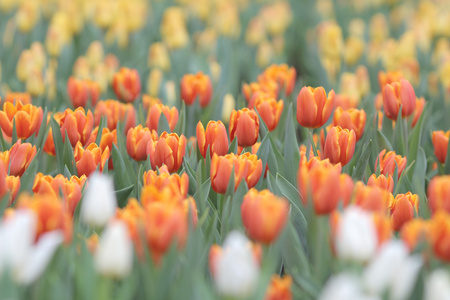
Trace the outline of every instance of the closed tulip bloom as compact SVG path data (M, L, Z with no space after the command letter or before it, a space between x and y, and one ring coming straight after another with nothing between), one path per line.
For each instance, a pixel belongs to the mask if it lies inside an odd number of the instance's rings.
M147 156L147 145L152 138L152 133L147 127L142 127L142 124L137 126L129 129L127 135L126 144L127 152L133 160L139 161L146 160ZM153 132L153 135L156 140L155 134L157 133Z
M387 84L391 84L394 82L399 82L403 77L404 79L403 73L400 71L386 71L388 72L379 71L378 76L378 81L380 89L381 91L386 85Z
M41 107L37 107L30 104L23 105L21 101L17 101L15 105L9 102L5 102L3 105L3 110L0 111L0 126L3 131L8 137L12 137L13 133L13 126L15 123L15 128L17 137L21 139L25 139L33 135L38 133L42 120L43 116L43 112Z
M134 106L131 104L122 103L116 100L107 100L103 101L99 101L95 107L94 116L95 126L99 126L102 116L107 118L107 127L111 130L116 129L118 122L121 121L124 125L124 133L127 133L130 128L135 126L136 122L136 112Z
M393 222L393 229L399 232L403 225L413 219L415 213L418 213L418 209L419 199L418 195L409 192L405 194L397 194L393 202L389 206L390 211Z
M283 110L284 104L283 100L276 101L276 99L272 97L259 97L255 102L255 107L266 125L268 127L269 131L273 131L277 126Z
M169 108L169 107L162 104L155 104L150 107L146 123L148 128L152 130L158 131L158 126L161 114L162 113L163 113L167 120L169 125L170 130L173 131L178 121L179 115L178 111L176 107Z
M282 64L278 65L273 64L264 70L262 74L258 76L258 82L275 81L278 85L280 90L284 89L286 96L289 96L292 92L294 90L296 77L296 71L294 67L290 67L286 64Z
M36 147L29 143L23 143L19 139L11 148L9 151L9 174L15 176L22 176L23 174L31 163L35 156L37 151Z
M255 94L260 93L268 94L274 97L277 97L279 92L279 88L277 82L269 79L262 82L253 82L249 84L243 84L242 88L242 92L246 99L249 104L248 105L250 109L253 106L254 102L254 98Z
M268 288L267 288L264 300L292 300L292 293L291 289L292 281L292 276L285 274L282 278L278 274L272 276Z
M94 120L92 112L89 109L86 113L83 107L79 107L73 111L70 109L66 109L60 117L59 122L62 138L64 142L65 140L66 131L70 142L73 147L79 142L83 145L85 145L90 136L94 126Z
M105 165L110 155L110 151L108 147L104 151L94 143L87 146L85 150L79 141L74 148L74 156L79 177L80 176L84 175L88 176L94 172L99 168L99 171L102 172Z
M286 199L277 197L268 190L259 191L253 188L251 188L244 197L241 207L241 215L244 226L245 227L250 238L260 243L271 244L279 235L286 223L289 211L289 204Z
M104 276L116 278L122 278L126 276L131 272L133 264L133 245L129 235L127 227L125 223L119 220L115 220L107 226L102 234L100 241L95 252L94 259L96 271Z
M335 96L334 90L329 91L328 98L323 87L314 88L310 87L303 87L300 92L297 98L297 120L300 125L304 127L311 128L317 128L323 126L328 120L334 108Z
M363 134L366 121L366 114L364 110L359 110L355 108L351 108L345 111L342 107L337 107L334 113L333 120L333 126L339 126L346 129L355 131L357 142L361 138Z
M237 111L233 110L230 117L229 126L230 139L232 142L236 136L238 139L238 145L242 147L249 147L254 145L257 141L259 133L259 119L255 111L251 110L247 108L242 109Z
M206 107L210 103L212 96L213 90L211 80L209 76L202 73L201 71L196 74L186 74L182 77L181 82L181 98L188 106L193 104L196 98L199 97L199 101L201 108Z
M9 204L15 203L14 202L20 189L21 184L19 176L6 176L5 181L6 179L6 188L10 195L9 200Z
M122 67L116 74L114 74L112 86L115 93L118 98L123 101L128 103L133 102L137 99L141 91L141 85L140 78L139 74L136 69L131 69Z
M426 102L424 98L422 97L416 99L416 104L413 117L412 126L413 127L415 127L423 112Z
M248 152L245 153L240 155L240 159L244 160L248 167L247 169L247 173L244 177L246 182L249 189L255 186L258 182L262 174L263 168L262 164L262 160L258 158L256 154L252 154Z
M144 172L143 177L143 182L144 186L152 186L159 190L161 190L166 187L169 187L177 193L181 195L184 200L187 197L189 185L189 178L186 172L180 175L176 173L170 174L166 165L164 165L159 168L159 174L155 171L151 170Z
M376 186L366 186L361 182L357 182L355 187L354 194L354 204L363 209L369 211L374 212L387 213L390 205L394 201L394 197L391 193Z
M429 235L429 221L419 218L415 218L403 225L400 232L400 237L403 241L408 247L411 252L416 248L419 243L426 241Z
M428 186L427 194L428 198L428 202L432 213L434 213L440 210L443 210L450 213L450 175L445 175L443 176L436 176L432 178Z
M394 186L394 182L392 176L393 175L384 175L382 174L377 177L374 173L369 178L368 183L367 181L367 186L371 186L378 187L387 191L391 193L393 193Z
M100 85L96 82L89 80L83 80L77 79L73 77L69 77L67 84L67 92L72 103L75 108L80 107L86 107L88 101L94 107L100 96Z
M147 153L150 157L151 164L153 169L156 170L157 167L161 167L162 165L166 165L170 173L175 172L180 168L185 154L186 146L186 139L184 135L179 136L175 133L171 133L163 132L158 139L151 139L147 146ZM153 137L156 133L152 133Z
M353 156L355 147L356 139L355 133L353 130L343 129L339 126L333 126L328 132L325 143L324 150L324 157L329 159L331 163L335 164L339 163L343 166L349 162Z
M416 98L414 90L410 82L404 79L400 79L400 81L390 84L386 84L383 88L382 92L383 98L383 103L385 114L388 118L395 121L396 120L401 106L402 106L402 118L407 117L414 113L414 111L416 104Z
M226 129L224 124L220 121L209 121L206 128L206 132L203 125L200 121L197 125L196 132L199 151L204 158L206 157L207 150L209 146L211 157L214 153L220 156L225 155L228 151L229 145L227 133Z
M450 243L448 242L450 238L450 214L442 210L435 213L430 221L428 236L429 240L435 256L445 262L450 262Z
M434 148L434 153L436 157L441 164L444 164L446 160L447 155L447 151L450 133L450 131L445 132L443 131L434 131L432 134L432 141Z
M407 158L400 155L395 155L397 154L393 151L389 151L388 153L386 149L383 149L378 156L375 165L375 170L377 170L379 163L380 169L380 173L384 175L391 175L393 176L395 171L396 165L398 168L398 178L400 178L401 173L402 173L406 166L407 160Z

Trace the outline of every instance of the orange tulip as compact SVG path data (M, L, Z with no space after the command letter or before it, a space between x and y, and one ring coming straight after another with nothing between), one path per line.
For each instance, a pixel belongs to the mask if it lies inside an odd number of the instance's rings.
M59 122L61 134L64 142L66 133L72 146L74 146L79 142L83 145L85 145L92 132L94 125L93 113L89 109L86 113L84 108L80 107L73 111L70 109L66 109L62 115L60 115L60 119L55 118L55 120ZM49 132L49 138L54 139Z
M137 126L129 129L127 134L126 145L127 151L131 158L138 161L146 160L147 156L147 145L152 138L157 140L157 135L155 131L151 132L147 127L142 127L142 124Z
M143 180L144 186L153 186L160 190L166 187L170 187L170 188L175 190L181 195L183 199L187 197L189 185L189 178L186 173L182 173L181 176L176 173L170 174L166 165L164 165L159 168L159 174L155 171L151 170L144 172L143 176Z
M379 163L380 169L380 173L384 175L393 175L395 171L396 166L398 166L398 178L400 178L401 173L402 173L406 166L407 160L407 158L400 155L396 155L395 151L390 151L386 153L386 149L385 149L380 152L380 153L377 158L375 165L375 170L377 170Z
M414 90L411 84L406 79L402 79L398 82L394 82L391 84L386 84L383 88L382 92L383 96L383 104L385 112L386 117L392 120L396 121L401 105L402 107L402 118L409 116L414 113L416 102L416 98Z
M420 118L424 109L426 102L424 98L422 97L417 99L416 100L416 104L413 116L412 127L416 127L415 126Z
M36 146L32 146L32 144L28 143L22 143L20 139L10 148L9 153L9 164L9 174L15 176L22 176L34 158L37 151Z
M303 87L300 92L297 98L297 120L300 125L304 127L311 128L317 128L322 126L326 123L329 118L334 107L335 98L335 94L334 90L329 91L328 98L323 87L314 88L310 87Z
M12 137L13 133L13 126L15 122L16 133L18 138L25 139L29 137L34 134L37 134L39 131L43 116L43 112L41 107L37 107L30 104L23 105L21 101L18 101L14 104L6 101L3 105L3 110L0 111L0 126L3 131L8 137Z
M436 257L446 262L450 262L450 216L447 212L443 211L437 211L433 216L433 217L430 221L428 233L429 240L434 253Z
M170 133L164 132L160 135L159 139L156 139L156 133L152 132L152 136L154 136L147 145L147 154L149 154L152 167L154 170L158 167L161 167L164 163L170 172L176 172L180 168L185 154L186 146L186 139L184 135L179 136L175 133Z
M98 167L100 172L102 172L106 162L109 159L110 151L108 147L104 151L94 143L89 144L85 150L79 141L74 148L74 156L79 177L80 176L84 175L88 176L94 172L95 172Z
M397 82L404 78L403 75L404 74L400 71L386 71L388 72L379 71L378 76L378 81L380 89L381 91L386 85L387 84L392 84L393 82Z
M148 94L143 94L142 98L143 108L148 111L152 106L158 104L162 104L161 99L156 97L154 97Z
M211 163L211 168L210 172L211 178L211 184L214 191L220 194L225 194L227 189L233 167L234 167L235 192L244 177L249 188L254 187L260 178L262 171L262 161L255 155L247 152L241 155L236 155L232 153L223 156L213 155Z
M400 232L400 237L405 243L412 252L419 243L426 240L429 234L429 221L418 218L415 218L403 225Z
M286 64L282 64L278 65L273 64L264 70L262 74L258 76L258 82L275 81L278 85L280 89L284 88L286 96L289 96L292 92L294 90L296 77L296 71L294 67L290 67Z
M102 128L102 133L100 142L99 146L102 150L103 151L108 147L111 151L113 147L113 143L117 145L117 133L116 129L112 130L106 127ZM92 132L89 138L86 143L86 145L88 145L95 142L97 138L98 132L99 127L97 125Z
M258 97L255 101L255 107L266 125L268 127L269 131L273 131L277 126L283 110L284 104L283 100L278 101L274 98L265 96L266 97Z
M344 94L336 94L335 97L335 105L336 107L340 107L344 110L348 110L352 108L357 108L359 103L359 99L355 96Z
M278 275L273 275L269 284L268 288L267 288L264 300L291 300L292 298L291 286L292 284L292 277L289 275L285 274L282 278Z
M432 141L434 148L434 152L436 157L439 161L440 163L444 164L446 160L447 154L448 143L450 134L450 131L445 132L443 131L434 131L432 134Z
M144 207L148 204L154 202L165 202L169 203L182 204L184 199L179 191L174 187L170 186L166 186L161 188L156 186L150 185L145 185L142 189L140 199L140 201Z
M244 227L245 227L250 238L258 242L270 244L277 238L283 229L288 218L289 208L289 204L287 200L276 196L268 190L259 191L253 188L251 188L244 197L241 207L241 215Z
M268 94L276 98L278 96L278 92L279 88L277 83L276 82L276 81L271 80L267 80L263 82L253 82L249 84L243 84L242 91L248 103L249 108L253 107L255 100L256 94L261 93Z
M329 214L337 208L340 201L345 206L349 203L353 188L353 182L347 174L340 174L340 170L332 167L317 166L309 170L306 165L301 165L298 174L298 184L301 200L305 206L310 200L314 208L314 210L317 215L322 215Z
M206 133L204 127L200 120L197 125L196 132L199 151L205 159L208 146L210 149L210 155L212 156L214 153L220 156L226 154L228 150L229 146L228 138L226 128L223 123L219 120L220 121L209 121L206 128Z
M238 145L242 147L249 147L255 144L258 138L259 132L259 119L255 111L251 110L247 108L242 109L237 111L233 110L230 117L229 126L230 139L232 142L236 136L238 139Z
M339 163L343 166L345 165L352 159L354 152L356 140L355 132L353 130L343 129L339 126L333 126L328 132L325 143L324 150L324 157L329 159L331 163L335 164Z
M145 226L144 227L145 217L145 211L138 201L134 198L130 198L127 203L125 207L121 209L117 208L115 218L123 221L127 225L129 234L134 244L137 253L139 258L145 258L144 253L143 242L141 238L143 234Z
M150 107L146 123L148 128L151 130L153 130L157 131L158 129L159 120L161 115L161 113L163 113L167 120L169 125L170 130L173 131L178 121L179 115L178 111L176 107L169 108L169 107L162 104L155 104Z
M9 199L8 205L12 204L15 199L20 188L20 178L15 176L8 176L6 166L2 159L1 161L0 159L0 200L8 193L10 194Z
M29 93L15 92L7 92L3 101L4 103L9 102L13 104L15 104L20 101L21 102L26 105L26 104L30 104L32 103L32 99L30 94Z
M357 182L355 186L354 193L354 203L365 210L370 211L383 213L387 213L389 206L394 200L393 195L389 192L378 187L374 186L366 186L361 182Z
M59 174L54 177L37 172L32 189L34 193L44 195L48 195L53 197L57 197L61 193L64 200L64 208L68 211L73 215L81 197L81 192L87 178L84 174L82 177L73 176L69 179L61 174Z
M122 67L118 72L114 74L112 86L115 93L117 97L121 100L129 103L135 101L138 97L141 91L141 85L140 78L139 74L136 69L131 69Z
M418 207L419 199L418 195L409 192L405 194L397 194L393 202L390 203L389 207L391 215L393 222L393 229L399 232L403 225L408 222L414 218L414 212L418 213Z
M200 105L202 108L207 106L210 102L212 97L213 89L210 77L200 72L196 74L186 74L182 77L181 82L181 99L188 105L192 105L198 95Z
M375 227L375 229L377 234L378 246L382 245L386 242L392 239L393 233L392 224L392 220L389 216L384 213L376 212L374 212L372 216Z
M430 209L433 214L440 210L444 210L450 213L450 175L446 175L444 176L436 176L432 178L428 186L428 201Z
M67 84L67 92L72 103L75 108L80 107L85 107L89 101L92 106L94 106L98 100L100 96L100 86L97 82L89 80L80 80L73 77L69 77Z
M111 130L115 130L119 121L124 122L124 133L127 133L130 128L135 126L136 122L136 112L134 106L131 104L125 104L115 100L107 100L103 101L99 101L95 108L94 114L95 126L99 126L102 116L106 117L107 121L107 127Z
M368 183L367 181L367 186L371 186L378 187L385 190L391 192L389 193L393 193L394 186L394 182L392 176L390 175L385 175L381 174L381 175L377 177L375 176L377 175L373 174L369 177Z
M337 107L334 113L333 120L333 126L339 126L346 129L355 131L357 142L361 138L364 131L366 120L366 114L364 110L360 110L353 108L346 110L340 107Z
M72 238L72 218L67 210L64 209L62 201L59 197L38 194L30 195L26 193L21 193L17 201L16 209L31 209L36 215L36 241L44 233L54 230L63 230L66 244L70 242Z

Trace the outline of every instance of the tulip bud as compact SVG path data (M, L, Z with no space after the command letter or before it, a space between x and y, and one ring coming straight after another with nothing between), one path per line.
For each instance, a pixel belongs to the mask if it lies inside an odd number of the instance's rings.
M94 113L95 126L99 126L102 117L106 117L107 121L107 127L111 130L115 130L119 121L124 122L124 133L127 133L130 128L135 126L136 120L136 112L133 105L129 104L121 103L115 100L106 100L104 101L99 101L96 106Z
M3 106L3 110L0 111L0 126L3 131L8 137L12 137L13 131L13 125L15 124L16 135L20 139L25 139L33 135L38 133L40 128L43 116L43 112L41 107L37 107L31 104L25 104L24 106L20 100L13 104L9 102L5 102Z
M364 110L360 110L352 108L345 110L341 107L337 107L334 113L333 120L333 126L339 126L346 129L355 131L357 142L361 138L364 131L366 120L366 114Z
M353 130L343 129L339 126L331 128L328 132L325 143L324 150L324 157L329 159L331 163L335 164L339 163L343 166L349 162L353 156L355 147L356 139L355 133Z
M378 212L386 214L388 212L389 206L394 200L393 195L389 192L378 187L370 186L366 186L361 182L357 182L354 191L354 204L363 209L367 211Z
M242 147L249 147L255 144L257 141L259 133L259 119L255 111L245 108L237 111L235 110L231 113L229 127L230 139L232 142L236 136L238 139L238 145Z
M425 291L423 297L424 300L441 300L445 299L446 300L450 299L449 297L450 293L450 275L447 270L439 269L433 271L428 277L425 281Z
M436 176L432 178L428 186L428 200L430 209L433 214L440 210L444 210L450 213L450 175L445 175L443 176Z
M192 105L196 98L199 97L200 107L206 107L210 103L213 91L211 80L208 75L203 74L201 71L196 74L188 74L184 75L181 81L181 99L188 105Z
M393 222L393 228L396 232L400 230L404 224L408 222L414 218L414 213L418 213L418 207L419 199L418 195L409 193L403 194L397 194L393 202L391 202L389 206Z
M100 85L96 82L88 80L80 80L73 77L69 77L67 84L67 92L72 103L75 108L80 107L85 107L90 99L91 106L94 106L99 98L100 94Z
M121 221L115 220L107 226L101 236L100 243L97 247L95 254L95 269L101 274L105 276L110 276L116 278L122 278L127 276L132 270L133 258L133 246L126 225Z
M436 157L441 164L444 164L446 160L447 154L448 143L450 134L450 131L445 132L443 131L433 131L432 136L432 141L434 148L434 153Z
M291 300L292 298L291 286L292 284L292 277L289 275L283 275L285 276L281 277L278 275L272 275L270 283L266 291L266 294L264 300Z
M168 122L170 130L173 131L178 121L179 115L178 111L176 107L168 108L170 107L160 104L155 104L150 107L146 123L151 132L153 130L158 131L158 127L161 114L162 113L163 113Z
M126 145L127 151L131 158L137 161L146 160L147 156L146 148L148 143L152 138L152 135L155 139L156 132L151 132L147 127L143 128L141 124L137 126L129 129L127 134Z
M416 218L403 225L400 233L400 237L403 241L408 247L410 251L413 251L419 243L425 241L429 234L429 224L428 220L424 220L420 218Z
M88 225L96 227L102 227L107 223L114 214L117 206L117 201L114 192L114 187L113 180L107 176L95 173L89 177L89 183L81 208L81 213L80 217L82 221Z
M36 146L32 146L32 144L28 143L23 143L19 139L11 148L9 151L9 174L15 176L22 176L35 157L37 151Z
M282 64L278 65L273 64L264 70L262 74L258 76L258 82L263 83L261 82L273 81L278 84L278 90L284 89L286 96L289 96L292 92L294 90L296 77L296 71L294 67L290 67L286 64Z
M416 98L414 90L411 84L406 79L402 79L398 82L394 82L391 84L386 84L383 88L383 103L386 116L390 119L396 121L401 105L402 107L402 116L403 118L413 114L415 108L416 102Z
M79 141L75 146L74 153L74 157L76 164L77 171L80 176L84 175L88 176L97 170L97 167L101 173L102 172L107 160L108 160L110 155L110 151L108 147L103 150L94 143L90 144L84 149Z
M283 110L284 104L283 100L278 101L274 98L269 96L270 97L265 96L259 97L255 100L255 107L266 125L268 127L269 131L273 131L277 126Z
M129 103L135 101L138 97L141 91L141 85L140 78L139 74L136 69L122 68L114 76L112 86L113 84L113 89L116 95L119 99Z
M395 169L397 166L398 170L398 178L400 178L401 174L405 168L407 162L407 158L400 155L395 155L397 154L393 151L385 152L388 150L384 149L383 149L378 156L375 165L375 170L377 170L379 163L380 169L380 173L384 175L394 175Z
M372 174L369 178L367 185L368 186L378 187L391 193L393 193L394 183L392 176L392 175L381 175L377 177L376 176L375 174Z
M223 123L219 120L220 121L209 121L206 128L206 133L202 123L199 121L196 131L198 146L201 154L205 159L208 146L210 149L210 155L212 156L214 153L220 156L224 155L227 153L229 146L228 138L226 129Z
M300 125L304 127L311 128L317 128L322 126L326 123L329 118L334 107L335 98L335 94L334 90L329 91L328 98L323 87L314 88L310 87L303 87L300 92L297 98L297 120Z
M435 213L430 221L429 230L429 241L433 250L435 256L441 260L445 262L450 262L450 245L448 242L450 238L450 215L446 211L440 210Z
M169 172L176 172L181 166L185 153L186 143L186 139L184 135L179 136L175 133L171 133L163 132L158 139L150 139L147 145L147 155L150 155L150 159L152 167L155 171L157 167L161 167L164 163L168 168Z

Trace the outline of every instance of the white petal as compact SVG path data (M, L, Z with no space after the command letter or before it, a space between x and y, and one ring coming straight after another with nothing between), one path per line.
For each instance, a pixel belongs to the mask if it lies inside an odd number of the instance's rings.
M330 278L325 285L318 299L321 300L378 300L380 298L366 295L362 292L359 279L355 275L346 273L341 273Z
M402 264L399 269L394 271L394 277L391 283L391 289L390 298L393 300L399 300L408 299L413 289L415 283L417 279L418 273L423 263L422 259L420 255L413 255L403 260Z
M425 285L425 291L423 299L426 300L450 300L450 275L447 271L441 270L435 270L429 276L426 280Z

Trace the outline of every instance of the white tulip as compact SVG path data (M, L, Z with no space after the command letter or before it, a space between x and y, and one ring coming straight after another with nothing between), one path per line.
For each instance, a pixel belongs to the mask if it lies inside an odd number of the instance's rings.
M357 206L349 206L343 213L337 229L335 243L337 255L340 258L344 260L364 262L370 259L375 252L377 245L377 236L375 227L371 215Z
M119 220L115 220L107 226L101 237L98 247L95 254L95 265L96 269L100 274L117 278L121 278L126 276L132 271L133 257L133 246L126 224Z
M86 193L82 202L81 213L80 217L84 223L94 227L103 227L115 213L117 206L117 202L114 191L113 179L105 175L95 173L89 177L88 186Z
M341 273L330 278L324 287L318 299L321 300L350 300L348 299L357 300L380 300L382 299L376 296L371 296L364 294L361 288L361 284L359 280L355 275L346 273Z
M214 277L216 286L219 293L224 296L233 297L247 297L253 293L255 289L259 275L259 267L257 262L249 245L249 242L245 236L235 230L229 234L224 242L223 249L223 253L218 259L216 263L216 272Z
M441 270L434 270L428 277L425 282L425 290L423 300L450 300L450 275L447 271Z

